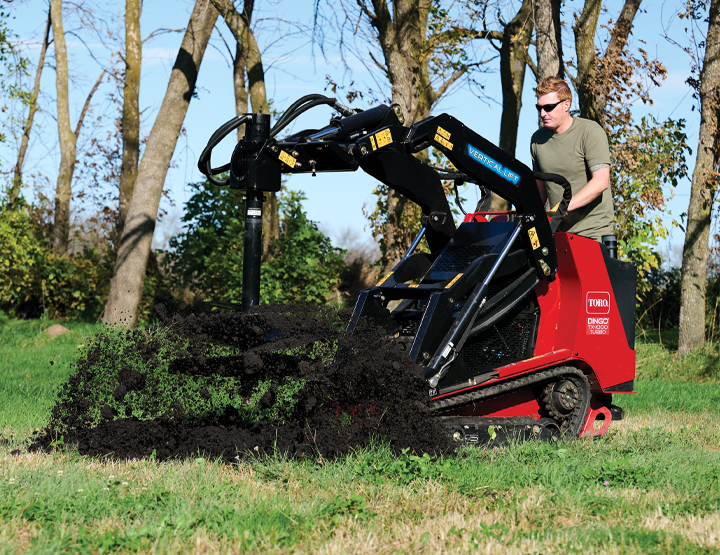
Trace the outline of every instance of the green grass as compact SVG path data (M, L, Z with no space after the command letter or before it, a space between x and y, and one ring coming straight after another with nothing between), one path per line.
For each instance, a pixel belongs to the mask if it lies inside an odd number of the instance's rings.
M72 365L77 359L83 346L87 344L90 338L103 328L99 325L75 322L61 322L73 333L60 335L52 339L43 331L57 321L29 320L9 321L0 319L0 405L0 431L10 428L21 433L45 425L58 387L68 377Z
M602 438L550 444L527 443L494 450L470 449L442 460L408 453L396 457L380 444L333 462L311 459L289 462L281 454L250 464L229 465L201 458L181 461L115 461L82 457L71 449L52 454L26 453L22 447L32 428L43 425L57 386L67 375L79 349L99 327L64 322L74 333L50 341L41 334L39 322L0 322L0 410L0 456L0 553L198 552L451 553L720 553L720 379L707 369L717 365L716 345L687 357L676 357L666 340L638 342L638 394L613 396L629 415Z

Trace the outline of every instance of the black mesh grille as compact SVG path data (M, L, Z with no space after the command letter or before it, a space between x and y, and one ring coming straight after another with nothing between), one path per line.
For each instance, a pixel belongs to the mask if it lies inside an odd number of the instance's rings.
M534 313L523 312L501 325L494 327L471 339L466 344L463 351L466 366L475 371L490 369L528 358L532 355L532 347L536 318Z
M458 272L462 271L473 261L479 257L489 253L493 248L493 246L481 245L464 245L460 246L452 246L446 247L435 262L431 270L434 272Z

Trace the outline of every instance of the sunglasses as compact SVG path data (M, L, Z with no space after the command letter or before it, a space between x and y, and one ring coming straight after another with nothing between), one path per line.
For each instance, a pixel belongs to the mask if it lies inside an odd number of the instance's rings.
M565 102L565 100L561 100L556 103L552 104L538 105L539 104L534 105L539 113L544 109L546 113L549 113L555 109L558 105L564 102Z

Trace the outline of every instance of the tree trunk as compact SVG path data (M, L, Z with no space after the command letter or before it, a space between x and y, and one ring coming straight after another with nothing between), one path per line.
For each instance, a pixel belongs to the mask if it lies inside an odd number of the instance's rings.
M238 117L248 112L248 95L245 83L245 58L243 49L241 43L236 42L236 53L233 62L233 81L235 97L236 113ZM244 137L244 124L237 129L238 141Z
M511 155L515 157L519 117L522 104L522 97L528 48L532 37L533 25L532 0L524 0L517 14L505 27L500 52L500 71L503 100L503 106L499 142L499 147Z
M621 13L611 32L611 38L601 60L597 59L594 42L600 10L600 0L586 0L582 14L576 20L574 28L576 49L578 60L578 71L574 83L578 96L581 117L594 120L604 125L610 80L608 76L603 77L603 72L612 71L613 62L622 56L634 23L634 19L642 0L625 0Z
M33 91L30 98L28 117L26 121L22 136L16 164L14 168L13 183L10 191L8 207L10 210L14 207L21 190L22 182L22 173L25 157L29 143L29 138L37 106L41 77L44 66L45 55L47 50L51 25L51 16L49 11L43 42L41 48L35 79Z
M251 27L251 22L254 6L254 0L245 0L242 14L238 13L230 0L212 0L237 42L236 55L242 61L234 63L234 78L236 94L236 111L239 106L237 102L244 102L246 111L248 96L246 92L243 99L238 100L238 88L241 82L244 90L244 73L247 74L249 97L251 108L254 113L269 113L261 52ZM273 239L279 239L280 235L277 195L273 192L265 193L266 201L263 207L262 245L264 261L271 258L270 246Z
M537 82L549 76L557 76L564 77L564 68L562 62L562 49L560 19L560 0L534 0L534 7L537 57Z
M140 119L139 100L142 52L142 43L140 29L140 15L141 11L140 0L126 0L125 31L125 41L126 45L122 124L122 137L123 147L119 189L119 207L118 220L116 228L117 238L121 237L137 177L140 154Z
M581 113L581 117L599 121L598 112L599 108L596 103L596 92L597 88L596 73L598 60L595 48L595 37L602 1L598 0L587 0L580 15L575 14L575 23L573 27L577 60L577 73L574 83L578 96L578 101Z
M56 74L58 129L61 154L61 158L55 194L55 207L53 233L53 249L56 254L65 255L68 248L71 187L76 157L76 137L71 127L69 115L69 100L68 89L69 83L66 45L64 35L62 19L62 0L51 0L51 15L56 63Z
M194 92L200 64L217 19L218 13L209 0L197 0L195 5L171 74L164 99L150 134L137 176L137 186L130 202L127 218L119 246L114 275L104 313L104 322L133 327L138 323L138 309L142 295L143 284L157 216L157 212L165 180L188 107Z
M391 14L386 0L372 0L376 18L372 25L377 28L392 93L392 102L401 105L406 122L418 121L429 116L433 105L438 100L431 84L427 56L417 55L425 44L428 18L428 12L431 6L431 0L397 0L392 3L393 14ZM391 189L388 191L386 220L383 230L383 238L385 245L386 268L391 268L400 260L411 244L417 227L417 218L415 206L404 196Z
M701 121L696 165L694 169L683 253L678 351L686 354L704 342L706 278L708 247L712 206L718 183L718 143L720 139L720 128L718 120L720 113L720 0L712 0L709 12L709 22L703 66L700 77Z

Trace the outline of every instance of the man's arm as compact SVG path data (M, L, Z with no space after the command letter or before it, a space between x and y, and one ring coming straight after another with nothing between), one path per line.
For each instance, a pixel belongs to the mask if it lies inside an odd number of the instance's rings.
M571 211L582 207L590 203L602 194L602 192L609 188L609 179L610 169L608 164L599 164L590 168L592 175L591 179L577 194L573 196L567 211Z

